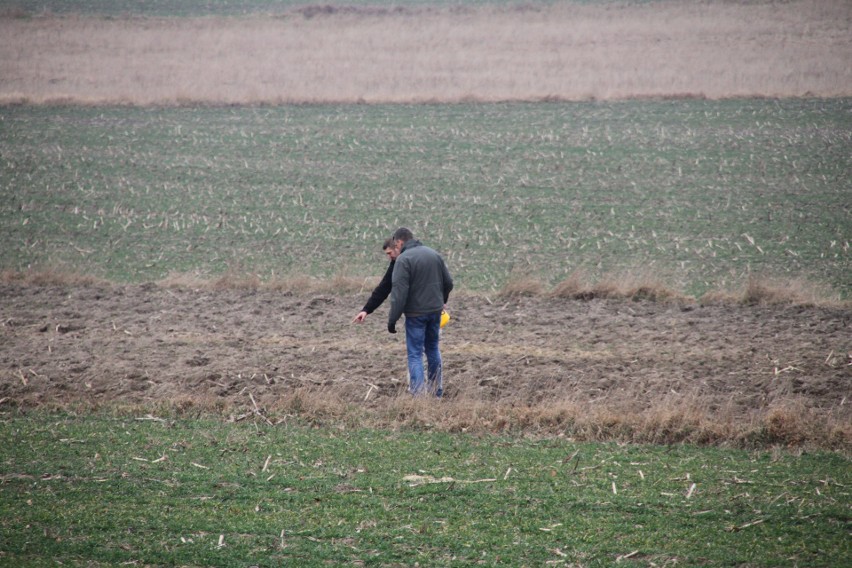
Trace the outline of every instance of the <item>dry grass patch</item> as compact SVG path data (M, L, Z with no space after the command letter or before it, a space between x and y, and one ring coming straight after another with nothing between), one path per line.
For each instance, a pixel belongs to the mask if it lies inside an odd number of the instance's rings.
M806 446L819 439L827 447L842 447L852 441L852 424L847 420L823 413L807 407L799 401L791 400L772 407L759 417L753 426L743 433L742 439L755 442L759 445Z
M798 279L782 281L775 281L758 277L750 277L745 287L741 301L746 304L756 304L760 305L769 304L824 305L830 305L840 301L836 296L830 296L828 291L821 286Z
M551 291L551 295L558 298L575 299L588 299L591 297L590 278L587 272L583 270L579 270L574 272L567 278L556 285Z
M834 307L842 308L852 305L851 301L844 301L827 286L801 279L775 279L768 277L750 275L747 281L739 291L712 291L705 294L700 298L701 303L708 305L728 304L735 303L747 305L788 305Z
M693 302L694 298L675 290L654 276L641 272L629 272L607 276L593 283L587 272L579 270L549 290L538 278L514 273L498 292L498 297L507 299L524 297L543 296L578 300L605 299L625 299L637 301L670 302ZM321 278L297 275L265 280L255 273L228 270L223 274L212 278L196 273L172 273L155 284L167 288L222 290L272 290L296 295L321 293L334 295L361 294L368 292L378 283L378 278L350 276L340 273L328 278ZM697 300L704 305L789 305L814 307L850 308L852 301L844 300L828 286L801 279L774 279L767 277L751 276L740 290L716 290L705 293ZM0 283L41 286L109 286L115 283L70 269L59 268L36 268L24 271L8 270L0 271ZM454 296L477 293L458 289Z
M378 279L352 277L341 274L337 274L328 279L300 276L278 278L263 284L262 288L298 294L305 293L345 294L368 292L378 283Z
M41 268L23 271L5 270L0 271L0 282L7 284L16 284L28 286L108 286L110 283L95 276L80 274L72 270L67 270L60 268Z
M655 276L645 272L629 272L604 277L596 282L592 282L587 272L581 270L574 273L554 287L550 294L555 297L582 300L587 300L597 298L660 301L688 301L692 299L674 290Z
M403 392L385 399L381 405L370 407L349 403L331 387L306 386L293 389L283 396L258 398L241 405L230 404L217 397L180 395L157 404L50 403L40 406L41 410L145 415L158 415L186 417L227 416L230 421L257 420L273 425L295 421L320 427L420 430L481 435L519 434L535 437L566 437L579 442L610 442L667 445L685 444L736 447L746 449L777 448L852 452L852 425L841 417L813 409L794 399L783 401L745 420L723 411L710 411L700 406L663 401L651 408L643 409L581 404L566 400L555 400L533 405L497 403L462 397L448 399L414 398Z
M217 278L212 284L213 289L226 290L232 289L241 290L255 290L261 288L263 284L260 277L255 274L247 274L235 273L230 271Z
M659 301L686 301L692 299L674 290L653 275L640 271L607 276L596 282L592 282L587 272L580 270L575 272L548 291L539 279L522 274L513 274L497 294L505 298L548 295L553 297L582 300L588 300L596 298Z
M673 290L655 276L643 271L629 272L604 278L592 286L591 291L594 297L605 298L621 298L635 300L666 301L686 300L685 296Z
M545 286L541 281L533 277L518 273L514 273L498 292L498 296L504 298L514 298L526 296L537 296L542 295L545 291Z
M316 293L341 294L360 293L370 289L378 283L378 279L353 277L339 274L327 279L299 275L295 276L277 278L270 280L263 280L258 274L230 270L225 273L212 279L191 273L174 273L157 282L158 285L169 288L207 289L216 290L269 290L292 294L305 294Z
M354 426L395 430L406 429L484 434L521 434L533 436L564 436L579 441L601 442L610 441L629 443L719 445L746 448L782 446L792 448L816 448L852 451L852 427L840 417L818 412L794 400L784 401L745 421L730 414L676 401L662 401L650 408L630 408L623 406L581 404L570 400L550 400L537 404L511 404L485 401L462 395L447 399L414 398L403 392L384 398L381 404L368 407L348 403L331 388L306 387L295 389L284 397L258 402L264 419L276 423L292 418L320 425ZM236 415L246 417L256 413L249 405Z

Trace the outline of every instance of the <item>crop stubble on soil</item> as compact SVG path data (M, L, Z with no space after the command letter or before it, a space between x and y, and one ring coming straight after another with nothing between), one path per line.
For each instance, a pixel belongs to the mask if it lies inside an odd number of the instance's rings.
M529 407L544 413L570 404L586 413L655 418L685 410L704 420L747 424L783 407L813 414L848 429L852 346L849 342L850 313L846 308L677 304L604 300L580 301L535 297L496 301L483 296L461 294L452 300L454 319L443 335L447 398L440 403L448 414L459 408L481 407L479 428L497 428L499 418L484 409ZM182 401L219 407L235 413L251 410L254 404L272 410L295 392L310 392L369 413L379 413L404 394L405 372L403 336L390 336L384 329L385 310L380 310L360 326L349 323L363 298L343 295L293 294L261 289L254 290L171 288L155 285L47 287L4 284L0 296L1 341L0 360L0 400L27 408L40 405L171 405Z

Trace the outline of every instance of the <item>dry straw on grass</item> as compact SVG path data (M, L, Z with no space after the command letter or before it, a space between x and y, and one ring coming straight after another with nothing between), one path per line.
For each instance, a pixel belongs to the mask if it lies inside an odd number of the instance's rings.
M327 279L300 275L263 280L259 275L249 272L242 272L238 270L229 270L212 280L196 274L186 273L174 273L159 281L158 285L170 288L211 289L220 290L271 290L291 294L325 293L330 294L345 294L362 292L375 286L379 281L374 278L351 277L341 274L337 274Z
M498 293L498 297L507 298L529 296L538 296L543 294L545 290L544 284L538 279L519 273L514 273L503 286Z
M568 400L544 402L536 405L510 404L485 401L462 394L439 402L429 399L415 399L402 392L377 407L365 407L347 403L344 395L328 387L307 386L291 390L284 396L248 402L242 407L223 406L222 400L181 397L162 405L158 411L178 415L226 414L237 420L257 418L276 425L292 420L324 426L394 429L413 429L475 434L494 434L521 433L534 436L564 436L579 441L612 441L633 443L723 445L744 448L784 447L793 448L816 448L852 451L852 428L847 420L807 408L793 400L779 403L747 419L717 410L711 411L698 405L680 404L664 401L645 409L579 404Z
M836 307L847 307L851 302L841 300L839 295L823 285L801 279L777 279L769 277L751 275L740 291L712 291L705 294L699 299L705 305L738 303L749 305L790 305Z
M509 298L549 296L557 298L581 300L603 299L666 302L691 302L695 299L673 289L652 275L641 272L628 272L607 276L594 282L586 271L579 270L549 289L538 279L520 274L513 275L498 292L498 297ZM361 294L370 290L378 283L378 279L371 277L364 278L337 274L327 279L298 275L265 280L253 273L231 270L212 279L194 273L172 273L156 283L161 287L178 288L228 290L271 290L292 294ZM852 301L840 299L839 295L824 285L801 279L776 279L751 275L740 291L722 290L707 292L697 300L704 305L744 304L749 305L789 305L846 308L852 306ZM0 283L40 286L112 286L110 282L91 275L78 274L73 269L55 268L37 268L24 271L0 270ZM476 294L459 289L456 293Z
M852 38L852 8L847 0L796 0L776 3L673 2L581 4L564 3L505 6L387 9L359 8L287 12L275 17L157 19L153 18L1 17L0 23L0 103L153 104L238 104L312 102L427 102L620 99L638 97L852 96Z
M581 403L569 400L547 400L538 404L510 403L483 400L474 393L462 390L449 399L412 398L403 388L379 405L365 406L350 402L349 385L341 383L330 385L307 385L287 391L284 395L250 398L242 406L217 398L182 395L161 403L156 409L158 414L181 416L225 415L236 421L259 419L272 426L295 421L304 424L348 428L409 429L475 434L523 434L533 436L563 436L579 441L613 441L631 443L719 445L744 448L777 447L852 451L852 427L844 416L811 408L794 399L780 401L745 418L724 408L708 409L698 402L664 399L646 408L625 403L621 405ZM100 408L117 412L151 412L151 407L116 407Z
M656 277L643 271L636 272L632 271L607 276L593 283L587 272L579 270L555 286L550 292L553 297L583 300L588 300L596 298L609 299L622 299L660 301L690 301L690 298L674 290Z
M587 285L590 279L588 273L583 270L579 270L574 272L567 278L556 285L551 292L554 297L572 299L585 299L589 297L590 290Z
M0 272L0 283L9 284L17 284L27 286L110 286L110 283L90 275L80 274L70 270L47 268L22 271L4 270Z
M630 271L605 277L593 283L587 272L578 270L550 290L538 279L520 272L513 273L497 293L500 298L512 298L549 295L553 297L582 300L601 299L621 299L659 301L690 301L690 298L674 290L654 276L643 271L635 272Z

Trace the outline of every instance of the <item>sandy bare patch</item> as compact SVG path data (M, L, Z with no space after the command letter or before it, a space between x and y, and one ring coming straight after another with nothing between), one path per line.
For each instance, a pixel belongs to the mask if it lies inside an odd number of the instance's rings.
M134 104L345 102L383 102L623 99L633 97L691 96L713 98L762 96L779 97L832 97L852 95L852 5L844 0L796 0L791 2L737 3L714 1L705 3L659 2L628 4L458 8L297 10L273 16L239 18L117 19L74 17L0 18L0 103L19 102L129 103Z

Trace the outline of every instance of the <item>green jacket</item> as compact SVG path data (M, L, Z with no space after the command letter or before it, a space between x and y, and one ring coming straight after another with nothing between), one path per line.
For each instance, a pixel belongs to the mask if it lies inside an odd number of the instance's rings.
M444 261L438 253L417 240L410 240L405 243L401 253L396 260L392 276L391 308L389 314L389 326L395 325L403 313L410 317L432 313L439 313L448 300L450 292L453 288L453 281Z

